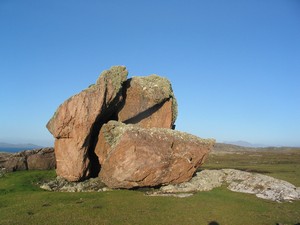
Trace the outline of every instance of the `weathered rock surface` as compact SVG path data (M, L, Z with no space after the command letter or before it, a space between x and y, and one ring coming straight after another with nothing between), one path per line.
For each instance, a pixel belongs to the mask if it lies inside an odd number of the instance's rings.
M211 190L214 188L222 186L224 184L226 184L228 189L232 191L246 193L251 194L255 194L259 198L261 198L280 202L285 201L300 200L300 189L291 184L287 182L282 180L276 179L272 177L260 174L252 173L231 169L223 169L221 170L204 170L196 174L189 182L185 182L180 184L172 185L168 185L160 188L157 194L184 193L188 192L207 191Z
M27 158L23 155L19 154L14 154L7 158L4 164L3 165L3 169L4 167L7 172L19 171L23 170L27 170L26 159Z
M53 148L40 148L42 149L28 150L17 153L1 153L0 156L0 168L2 168L6 170L4 171L10 172L24 170L44 170L55 169L56 163L56 161Z
M55 169L56 165L56 161L53 148L42 148L44 149L40 149L32 151L31 150L31 154L28 154L27 159L27 164L28 170L46 170Z
M55 151L57 163L57 175L69 181L81 181L91 177L100 176L104 183L113 188L128 188L180 183L189 180L198 167L203 163L206 156L214 144L214 140L206 140L181 132L173 131L177 113L177 104L170 81L154 74L147 77L136 77L126 80L128 72L124 66L115 66L101 74L96 84L69 99L62 104L46 126L55 138Z
M156 127L165 128L172 128L175 122L177 115L177 104L172 88L171 83L165 78L155 75L151 75L146 77L134 77L126 81L126 89L124 106L121 109L118 114L119 121L126 123L134 124L138 124L143 127L148 128Z
M7 160L7 159L11 154L12 156L12 153L4 152L0 152L0 167L2 167Z
M163 128L152 128L146 129L139 126L131 125L126 125L122 123L114 121L110 121L102 127L98 139L98 143L94 151L98 155L101 166L100 176L103 182L110 188L128 188L150 186L155 186L163 184L176 184L190 180L196 170L204 161L208 153L213 146L215 140L207 139L202 139L186 133Z
M67 192L93 192L98 191L98 192L102 191L106 191L110 190L110 189L106 187L106 185L99 179L101 178L91 178L86 180L82 182L70 182L65 179L61 177L57 177L56 179L48 182L46 182L40 185L41 188L48 191Z
M60 105L56 112L47 125L48 129L56 139L55 140L55 151L57 163L57 175L65 178L70 181L78 181L89 177L92 169L96 171L100 168L92 168L95 167L99 167L98 163L90 160L99 130L102 124L112 117L115 112L118 105L122 99L122 85L124 81L126 81L128 72L124 66L116 66L108 70L103 72L98 79L95 85L90 86L89 88L70 98Z

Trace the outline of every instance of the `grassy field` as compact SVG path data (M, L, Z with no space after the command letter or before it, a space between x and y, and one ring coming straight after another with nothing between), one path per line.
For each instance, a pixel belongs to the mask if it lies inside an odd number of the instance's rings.
M154 197L146 196L141 191L120 190L98 193L54 193L41 190L36 184L42 180L55 178L55 171L26 171L7 174L0 178L0 225L22 224L26 225L35 224L81 224L132 224L193 225L233 225L274 224L278 223L287 224L300 224L300 201L289 203L278 203L259 199L252 195L231 192L224 187L218 188L212 191L198 193L191 197L187 198L163 197ZM256 153L258 152L223 154L211 154L204 168L212 169L219 168L236 168L251 171L261 172L274 177L284 179L300 187L300 152L294 152L273 152Z
M271 176L276 178L285 180L299 187L300 187L300 149L298 150L293 150L279 151L275 150L269 151L251 151L241 152L239 151L227 153L225 152L214 152L210 155L205 164L201 169L218 169L227 168L238 169L251 172L256 172Z

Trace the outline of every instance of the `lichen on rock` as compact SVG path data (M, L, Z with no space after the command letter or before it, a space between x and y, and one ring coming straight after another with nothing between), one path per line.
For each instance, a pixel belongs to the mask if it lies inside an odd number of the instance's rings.
M123 83L127 78L128 74L128 72L125 66L113 66L108 70L106 70L101 73L97 81L96 80L96 85L101 83L101 79L107 80L105 81L111 80L112 84L115 88L115 90L120 90L121 87Z
M154 103L158 104L162 102L162 101L171 97L173 90L172 92L171 84L167 78L161 77L155 74L154 74L144 77L139 77L137 76L132 78L132 83L134 82L138 83L147 94L148 99L153 99Z
M161 187L158 193L191 193L201 191L209 191L217 187L224 185L226 185L229 190L236 192L251 194L255 194L259 198L280 202L296 200L300 200L300 189L291 184L287 182L282 180L276 179L272 177L260 174L247 172L233 169L222 169L220 170L204 170L196 173L196 174L190 181L179 184L172 185L168 185Z
M40 188L41 188L48 191L61 192L93 192L97 191L98 192L111 190L102 182L101 182L100 178L91 178L86 180L82 182L70 182L65 179L61 177L57 177L53 180L44 182L40 184Z

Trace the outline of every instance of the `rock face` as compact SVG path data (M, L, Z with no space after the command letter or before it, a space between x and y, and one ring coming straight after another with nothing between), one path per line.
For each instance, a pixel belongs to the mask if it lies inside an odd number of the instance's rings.
M177 115L177 104L170 82L165 78L160 77L156 75L151 75L147 77L134 77L130 79L126 83L126 89L124 106L121 109L118 114L119 121L126 123L134 124L138 124L143 127L148 128L154 127L165 128L172 128L175 122Z
M14 154L7 158L7 159L3 165L3 169L4 167L7 172L19 171L26 170L28 169L28 168L26 164L26 159L25 155L19 154Z
M159 128L153 128L147 129L132 125L126 125L122 123L114 121L110 121L102 127L99 135L98 144L95 151L99 158L101 166L100 176L102 180L108 187L115 188L128 188L148 186L155 186L168 183L175 184L190 180L195 171L203 162L208 153L214 144L214 140L201 139L195 136L185 133L169 129Z
M90 86L89 88L70 98L61 105L59 107L56 112L47 125L48 129L56 139L55 140L55 152L57 163L57 174L65 178L70 181L78 181L89 177L92 168L97 167L93 169L98 171L97 163L90 160L93 153L93 146L95 145L97 134L101 126L107 119L112 117L118 105L122 99L122 85L124 81L126 81L128 72L124 66L115 66L101 74L95 85Z
M177 115L177 104L170 81L154 74L147 77L134 77L127 80L127 69L122 66L115 66L101 74L96 84L69 99L61 104L46 126L55 138L55 150L57 165L57 175L69 181L81 181L91 177L95 177L99 175L105 184L113 188L129 188L141 186L153 186L170 183L174 184L189 180L195 171L204 161L207 154L213 146L214 141L201 139L194 136L172 130L175 126L175 122Z
M46 170L55 169L56 165L56 161L53 148L43 148L43 149L32 151L31 150L31 154L28 154L27 159L27 166L28 170Z
M282 180L276 179L272 177L260 174L252 173L231 169L224 169L220 170L205 170L197 173L190 181L175 185L169 185L165 186L160 189L159 193L181 193L201 191L209 191L226 183L228 189L235 192L239 192L251 194L255 194L259 198L282 202L285 201L300 200L300 189L291 184L287 182Z
M10 172L24 170L46 170L55 169L56 163L56 161L53 148L40 148L42 149L28 150L17 153L1 153L0 156L0 168L2 168L6 170L4 171Z

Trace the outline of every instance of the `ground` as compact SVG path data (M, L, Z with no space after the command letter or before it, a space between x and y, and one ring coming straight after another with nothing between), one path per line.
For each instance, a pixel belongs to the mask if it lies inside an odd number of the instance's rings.
M251 225L255 224L266 225L279 223L284 224L300 224L300 200L292 203L279 203L259 199L252 195L231 192L224 187L218 188L212 191L199 193L187 198L163 197L155 197L145 196L142 191L120 190L109 192L87 193L58 193L43 191L36 185L42 180L55 178L55 171L25 171L6 174L0 178L0 225L13 224L82 224L160 224L164 225L173 224L206 225L210 224L229 225ZM207 169L232 168L263 173L267 175L286 180L297 186L300 186L300 151L277 151L252 152L236 152L228 154L218 153L211 154L203 168Z

